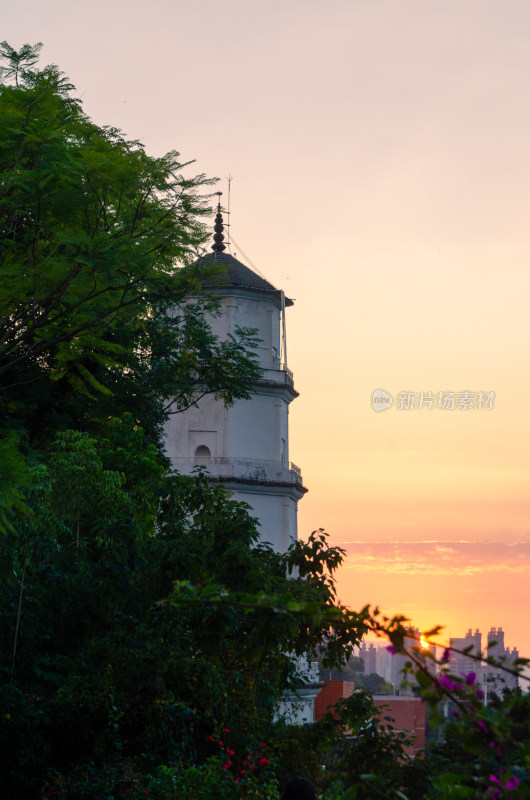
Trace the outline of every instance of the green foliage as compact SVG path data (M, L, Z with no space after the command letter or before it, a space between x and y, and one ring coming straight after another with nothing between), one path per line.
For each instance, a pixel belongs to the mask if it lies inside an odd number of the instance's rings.
M17 87L19 83L19 76L25 79L31 78L31 68L37 63L42 43L39 43L33 46L26 44L18 51L13 48L4 40L0 45L0 58L4 60L7 65L0 70L0 77L4 83L12 79Z
M90 439L88 435L74 431L68 431L59 434L50 458L51 484L50 510L70 528L75 531L77 549L79 545L81 536L88 536L94 525L94 514L108 523L114 521L127 500L127 496L121 489L126 477L123 473L103 469L102 463L96 449L96 440Z
M276 758L281 766L280 775L283 784L294 775L309 776L318 788L324 800L345 800L358 797L369 800L382 797L395 798L399 789L410 783L410 774L412 762L405 749L411 738L402 733L396 733L374 704L372 697L368 692L358 691L348 698L342 700L321 720L311 725L301 727L278 726L275 732L275 745Z
M362 674L358 676L358 685L372 694L393 694L393 687L380 675L376 673L371 673L366 675Z
M433 747L427 759L432 766L432 784L426 796L430 800L448 800L454 797L472 797L494 799L509 797L513 799L530 796L530 697L523 694L518 690L506 693L504 699L484 707L473 688L463 688L456 690L450 720L445 726L443 739Z
M440 741L414 762L406 754L407 738L376 712L369 692L359 690L314 726L290 727L274 716L283 692L300 688L291 655L312 655L325 643L321 664L328 670L355 664L352 649L368 631L388 638L397 652L404 652L409 634L405 617L387 618L368 606L357 612L337 604L333 580L344 552L329 545L321 529L280 555L258 543L257 527L245 507L200 472L187 478L171 472L161 441L161 423L209 392L228 403L248 395L250 382L261 375L254 356L255 332L247 329L219 342L207 322L218 311L215 301L200 292L203 275L192 265L204 239L205 177L187 178L177 153L151 159L138 142L125 140L117 130L93 125L56 67L35 68L40 44L15 50L3 41L0 51L5 63L0 90L0 608L0 766L3 799L16 800L131 798L227 800L277 799L289 776L304 774L315 780L322 800L446 800L470 797L492 800L528 798L530 762L529 698L516 692L484 709L470 676L465 684L415 646L407 654L414 679L440 726ZM448 722L437 709L455 712Z
M237 800L241 798L260 800L268 798L278 800L278 783L264 743L249 744L239 752L231 748L231 730L225 728L219 733L222 738L208 737L212 751L203 764L197 765L182 764L172 768L159 767L150 782L149 787L153 797L162 800L178 800L182 797L204 798L204 800Z
M17 617L20 623L16 654L6 651L0 668L8 680L0 691L5 715L0 721L1 768L15 797L36 798L47 780L73 788L80 775L97 767L101 776L122 775L133 767L139 775L152 774L160 764L181 770L192 787L195 774L188 766L195 761L202 775L215 775L220 766L212 757L209 737L231 724L233 752L247 750L250 742L269 735L277 701L294 672L287 650L312 651L326 624L322 611L333 592L326 564L336 562L336 553L325 546L322 532L282 556L256 543L256 527L243 506L231 500L221 487L212 488L203 475L188 479L162 472L147 443L135 453L137 465L128 476L140 480L148 495L161 497L154 526L145 512L135 515L120 472L105 469L103 464L121 460L124 445L143 442L127 421L109 425L113 437L100 441L70 431L59 436L47 468L37 472L38 486L26 496L32 512L24 529L7 537L2 556L2 594L0 600L0 628L5 641L12 639ZM288 567L312 559L315 573L289 579Z
M0 535L8 530L13 530L10 520L13 511L26 512L27 508L23 500L23 489L29 482L29 475L26 463L18 449L18 437L14 431L9 431L0 441Z
M153 443L157 443L165 414L189 407L199 393L212 393L229 403L248 393L248 382L261 374L252 352L257 342L251 330L241 330L222 343L212 333L205 314L216 314L216 301L200 294L201 280L208 276L194 265L206 235L201 218L209 209L201 192L213 182L203 176L185 177L188 164L180 161L176 151L156 159L147 155L141 143L124 139L116 129L98 127L86 117L70 86L54 66L33 70L37 49L26 45L17 53L4 42L1 50L8 63L0 90L0 428L12 427L14 419L39 446L48 446L58 430L88 428L101 433L102 421L130 410Z
M148 157L139 143L124 140L115 130L98 128L83 115L79 104L66 93L57 69L48 68L20 86L3 86L0 95L0 116L3 122L0 168L2 179L0 218L3 281L0 296L3 334L0 349L0 374L8 374L22 364L46 364L55 381L68 376L76 388L89 391L90 380L82 367L85 354L105 365L120 362L119 347L108 348L108 325L135 325L138 313L154 301L180 300L193 279L189 271L174 271L175 260L189 260L193 248L205 235L196 218L205 208L194 192L206 182L202 176L192 180L182 177L183 165L174 152L157 159Z
M382 694L393 693L393 687L381 676L376 673L365 674L364 660L358 656L352 656L339 668L326 668L320 665L320 675L323 680L344 681L351 681L356 688L364 689L372 694Z

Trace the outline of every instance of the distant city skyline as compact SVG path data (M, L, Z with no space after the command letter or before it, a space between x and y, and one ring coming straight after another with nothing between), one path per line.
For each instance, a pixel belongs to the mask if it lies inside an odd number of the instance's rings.
M447 642L451 651L445 651L447 658L447 669L454 675L464 678L475 675L475 680L483 693L486 704L493 693L502 696L503 689L512 689L520 685L526 691L528 677L520 684L517 677L496 666L478 660L472 656L493 657L508 668L512 668L520 654L516 646L505 644L503 627L492 627L484 634L477 628L469 628L464 636L453 637ZM375 673L380 675L397 690L406 694L413 694L413 687L400 687L403 677L401 673L407 660L406 656L392 652L388 646L378 641L362 641L357 653L363 660L366 673ZM441 657L445 649L431 644L428 648L433 655ZM421 632L418 628L412 632L419 638ZM412 638L408 643L408 647L415 646ZM439 637L433 637L433 641L440 642Z

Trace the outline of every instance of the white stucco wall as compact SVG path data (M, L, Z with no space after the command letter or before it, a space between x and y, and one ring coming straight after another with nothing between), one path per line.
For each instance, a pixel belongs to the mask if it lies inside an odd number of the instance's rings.
M221 308L222 312L220 317L210 317L209 322L213 332L221 338L225 338L228 334L235 334L237 327L258 329L257 335L261 342L256 352L260 362L264 365L272 364L280 356L281 338L281 309L278 301L274 301L266 296L251 297L247 291L239 290L239 296L221 297Z
M196 465L197 447L201 448L201 463L214 478L231 478L226 484L234 493L236 499L247 502L260 523L260 538L271 543L277 551L284 551L297 537L297 502L302 496L301 476L289 468L289 405L295 395L289 389L293 378L281 362L282 314L280 297L235 287L229 296L221 296L221 316L209 318L212 331L222 339L239 327L254 328L261 342L257 355L264 372L262 381L255 384L251 399L238 401L229 409L211 396L203 397L197 406L171 416L166 425L166 449L174 468L185 474L190 474Z
M237 401L231 411L232 422L230 447L232 455L244 457L249 457L288 462L288 402L276 393L271 392L267 393L259 389L249 401ZM282 454L282 439L285 444Z
M267 491L267 487L258 488L249 486L242 490L238 488L233 491L234 499L248 503L252 509L251 514L257 518L259 523L260 540L269 543L278 552L285 552L288 548L297 538L297 501L295 497L290 497L280 489L275 492L271 490Z
M197 446L203 444L210 448L212 457L250 458L283 462L286 466L289 460L288 401L277 393L262 391L258 388L250 400L239 400L230 408L225 408L224 404L210 396L201 399L197 408L193 407L183 413L173 414L166 424L166 448L169 456L175 459L175 468L181 459L193 457ZM215 440L215 449L210 445Z

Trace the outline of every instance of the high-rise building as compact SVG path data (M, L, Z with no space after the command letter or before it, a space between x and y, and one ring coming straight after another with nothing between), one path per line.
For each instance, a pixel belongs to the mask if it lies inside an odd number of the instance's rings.
M477 628L473 634L470 628L465 637L458 638L452 637L449 644L452 649L450 654L449 667L451 673L459 678L474 672L477 677L477 682L484 695L484 702L487 704L493 693L501 698L505 689L515 689L518 685L518 676L501 668L513 669L519 654L516 648L510 649L505 647L503 629L492 627L487 635L487 647L482 651L482 634ZM480 655L486 658L492 657L502 665L489 664L471 657Z
M462 677L467 675L472 672L477 673L479 663L470 656L478 656L481 651L481 633L477 628L473 634L471 627L464 637L457 638L451 637L449 646L458 652L450 652L450 671L457 676Z
M369 675L373 673L377 673L377 649L373 643L367 643L362 641L359 650L359 657L363 660L364 666L364 674Z
M409 655L394 652L392 647L379 645L374 647L374 654L367 650L375 664L374 672L380 675L393 686L396 695L405 696L413 696L417 690L417 683L411 672L406 677L404 673L406 663L412 660ZM419 629L410 627L409 635L405 637L404 645L408 653L414 653L415 658L419 659L425 668L434 673L436 668L435 656L437 647L426 642ZM363 655L361 650L358 655Z
M481 681L485 697L485 702L494 693L501 698L505 689L515 689L518 685L518 680L517 676L495 665L487 664L482 666L481 675ZM487 636L488 645L486 655L493 658L508 669L512 669L514 666L519 654L516 648L506 648L504 642L504 632L502 628L497 628L492 627Z

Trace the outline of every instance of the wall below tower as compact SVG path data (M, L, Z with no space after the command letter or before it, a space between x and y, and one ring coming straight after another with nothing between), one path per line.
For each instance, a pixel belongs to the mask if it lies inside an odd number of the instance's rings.
M297 538L297 499L283 494L277 494L267 491L266 487L260 487L254 492L251 487L245 487L244 491L233 490L233 495L235 500L248 503L252 509L249 513L257 518L259 525L260 541L270 543L275 551L284 553Z

